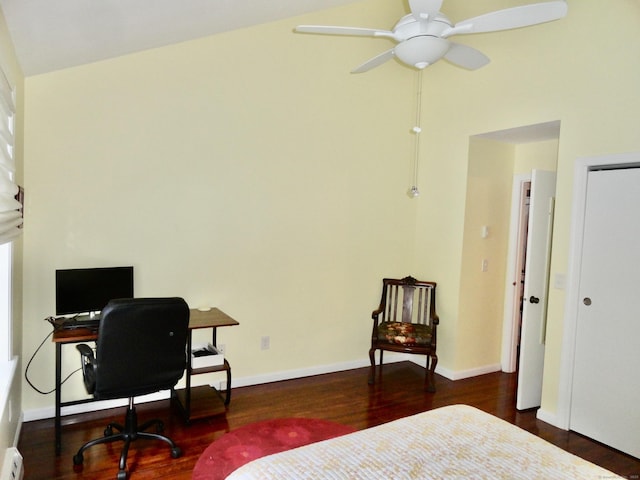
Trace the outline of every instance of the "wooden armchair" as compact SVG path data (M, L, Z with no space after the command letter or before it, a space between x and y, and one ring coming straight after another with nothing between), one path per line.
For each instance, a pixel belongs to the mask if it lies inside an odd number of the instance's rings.
M384 279L381 299L379 307L372 312L373 325L371 346L369 354L371 364L369 378L369 384L373 384L375 380L375 351L380 349L380 366L383 362L383 351L390 351L426 355L426 371L425 380L428 392L435 392L434 373L437 364L436 345L436 330L439 320L436 311L436 282L419 281L410 276L400 279Z

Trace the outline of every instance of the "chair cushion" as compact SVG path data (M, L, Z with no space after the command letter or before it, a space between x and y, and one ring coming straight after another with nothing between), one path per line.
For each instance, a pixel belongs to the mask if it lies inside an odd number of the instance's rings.
M382 322L378 327L378 340L396 344L411 346L411 345L426 346L431 344L432 331L430 327L422 324L418 324L402 322Z

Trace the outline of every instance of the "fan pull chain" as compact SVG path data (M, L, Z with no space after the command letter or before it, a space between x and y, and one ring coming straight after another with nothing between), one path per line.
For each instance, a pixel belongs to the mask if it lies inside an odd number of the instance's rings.
M415 125L412 130L415 135L414 163L413 174L413 183L407 193L410 198L414 198L420 195L417 185L418 181L419 165L420 140L421 126L422 94L422 74L423 70L418 70L417 90L416 109L416 120Z

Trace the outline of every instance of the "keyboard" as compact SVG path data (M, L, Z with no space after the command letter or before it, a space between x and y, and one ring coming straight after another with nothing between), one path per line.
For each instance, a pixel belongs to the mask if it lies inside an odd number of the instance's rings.
M92 318L88 315L83 315L81 316L73 317L64 319L62 324L62 328L66 330L70 330L82 328L96 330L98 329L100 321L100 316L95 314Z

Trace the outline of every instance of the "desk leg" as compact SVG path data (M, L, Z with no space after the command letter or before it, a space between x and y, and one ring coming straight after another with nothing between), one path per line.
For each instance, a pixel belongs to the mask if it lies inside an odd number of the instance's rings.
M55 359L55 449L56 455L60 455L61 449L61 352L62 347L61 343L56 343L55 348L56 348Z
M224 361L227 368L226 371L227 382L226 387L226 395L224 403L226 407L230 404L231 396L231 368L229 364L226 359Z
M191 422L190 421L191 413L191 379L192 371L191 362L192 340L192 330L189 330L187 340L187 351L188 355L187 360L185 386L185 403L184 407L186 418L187 423Z

